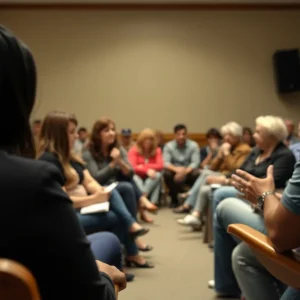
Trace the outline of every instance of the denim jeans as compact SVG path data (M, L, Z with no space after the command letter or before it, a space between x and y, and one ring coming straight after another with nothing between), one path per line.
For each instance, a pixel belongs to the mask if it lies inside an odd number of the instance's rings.
M212 171L208 169L204 169L206 170L202 170L201 173L193 185L189 192L189 196L187 198L185 202L185 204L193 208L194 208L199 197L200 191L202 187L202 186L206 184L206 178L211 175L220 175L220 173Z
M126 202L126 197L124 200L121 196L119 192L116 189L111 192L110 200L109 198L110 206L110 210L112 211L121 219L128 229L132 226L132 224L136 222L135 216L136 214L136 202L131 199L128 200L131 200Z
M247 300L279 300L284 292L286 288L286 286L270 274L264 267L257 259L248 245L242 242L234 249L232 257L232 264L233 270L240 288L243 294ZM288 300L295 299L297 298L281 298ZM298 290L298 294L300 297L300 293Z
M157 204L159 198L161 187L161 178L162 174L158 172L157 172L155 178L152 178L148 177L144 179L137 175L134 175L133 179L137 186L141 192L146 194L148 198L152 201L150 202Z
M281 300L299 300L300 298L300 291L290 287L288 287L286 291L284 293L280 299Z
M212 199L213 202L211 208L212 206L212 215L213 217L216 211L216 208L220 202L227 198L236 197L237 197L238 191L232 186L222 186L214 191Z
M113 234L109 232L98 232L100 233L95 233L87 236L87 238L90 242L92 251L94 255L96 260L99 260L107 264L112 265L122 271L122 251L120 242L117 237Z
M116 188L116 190L119 194L123 200L124 204L126 205L127 209L130 213L132 217L136 220L137 210L137 205L134 187L130 182L122 181L120 182L119 182Z
M138 254L138 249L134 241L131 237L129 233L128 229L120 218L112 211L108 211L107 213L103 213L87 214L83 215L78 212L77 213L78 218L84 229L87 234L94 233L100 231L108 231L114 233L119 238L120 242L124 245L127 255L133 256Z
M247 225L261 232L265 232L265 228L263 219L259 214L254 213L250 205L236 198L228 198L219 204L216 210L214 224L214 236L215 240L214 247L214 267L215 289L218 293L233 295L240 295L240 290L233 272L231 258L233 250L240 241L238 239L227 233L227 228L229 224L239 223Z

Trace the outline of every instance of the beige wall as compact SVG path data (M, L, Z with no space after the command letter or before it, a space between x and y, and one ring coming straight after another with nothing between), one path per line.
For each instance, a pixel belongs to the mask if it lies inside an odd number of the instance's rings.
M76 113L81 125L91 126L94 120L104 115L109 116L116 120L119 128L128 126L137 131L147 126L161 129L170 132L174 123L184 121L192 132L204 131L211 126L219 126L230 120L235 120L244 125L253 126L254 117L261 114L273 114L300 119L300 95L280 99L276 94L273 78L272 55L275 49L300 47L300 12L223 12L211 11L183 12L150 11L124 12L80 11L0 11L0 22L15 31L32 49L37 61L39 76L38 103L34 112L34 117L42 117L50 110L59 109Z

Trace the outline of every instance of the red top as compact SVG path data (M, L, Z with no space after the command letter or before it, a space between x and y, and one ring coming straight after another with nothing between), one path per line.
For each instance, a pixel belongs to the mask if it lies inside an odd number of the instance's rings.
M156 171L161 171L163 168L163 160L161 148L157 147L155 155L153 157L145 158L138 150L136 146L134 146L129 150L128 155L128 159L132 166L136 174L142 177L146 177L147 176L147 172L150 168Z

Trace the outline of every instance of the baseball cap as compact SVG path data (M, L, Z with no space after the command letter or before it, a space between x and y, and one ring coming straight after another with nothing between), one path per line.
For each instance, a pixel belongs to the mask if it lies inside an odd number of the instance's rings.
M131 136L132 132L133 131L129 128L125 128L121 130L121 135L124 136Z

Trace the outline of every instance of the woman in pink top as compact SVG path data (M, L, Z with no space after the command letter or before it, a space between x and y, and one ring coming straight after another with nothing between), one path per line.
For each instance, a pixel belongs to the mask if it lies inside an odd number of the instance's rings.
M155 204L158 202L160 192L161 184L161 172L163 168L163 162L162 153L161 149L157 146L157 142L156 135L154 131L150 129L145 129L139 134L136 145L131 148L128 153L128 158L135 172L133 179L146 197L150 198L151 202Z

